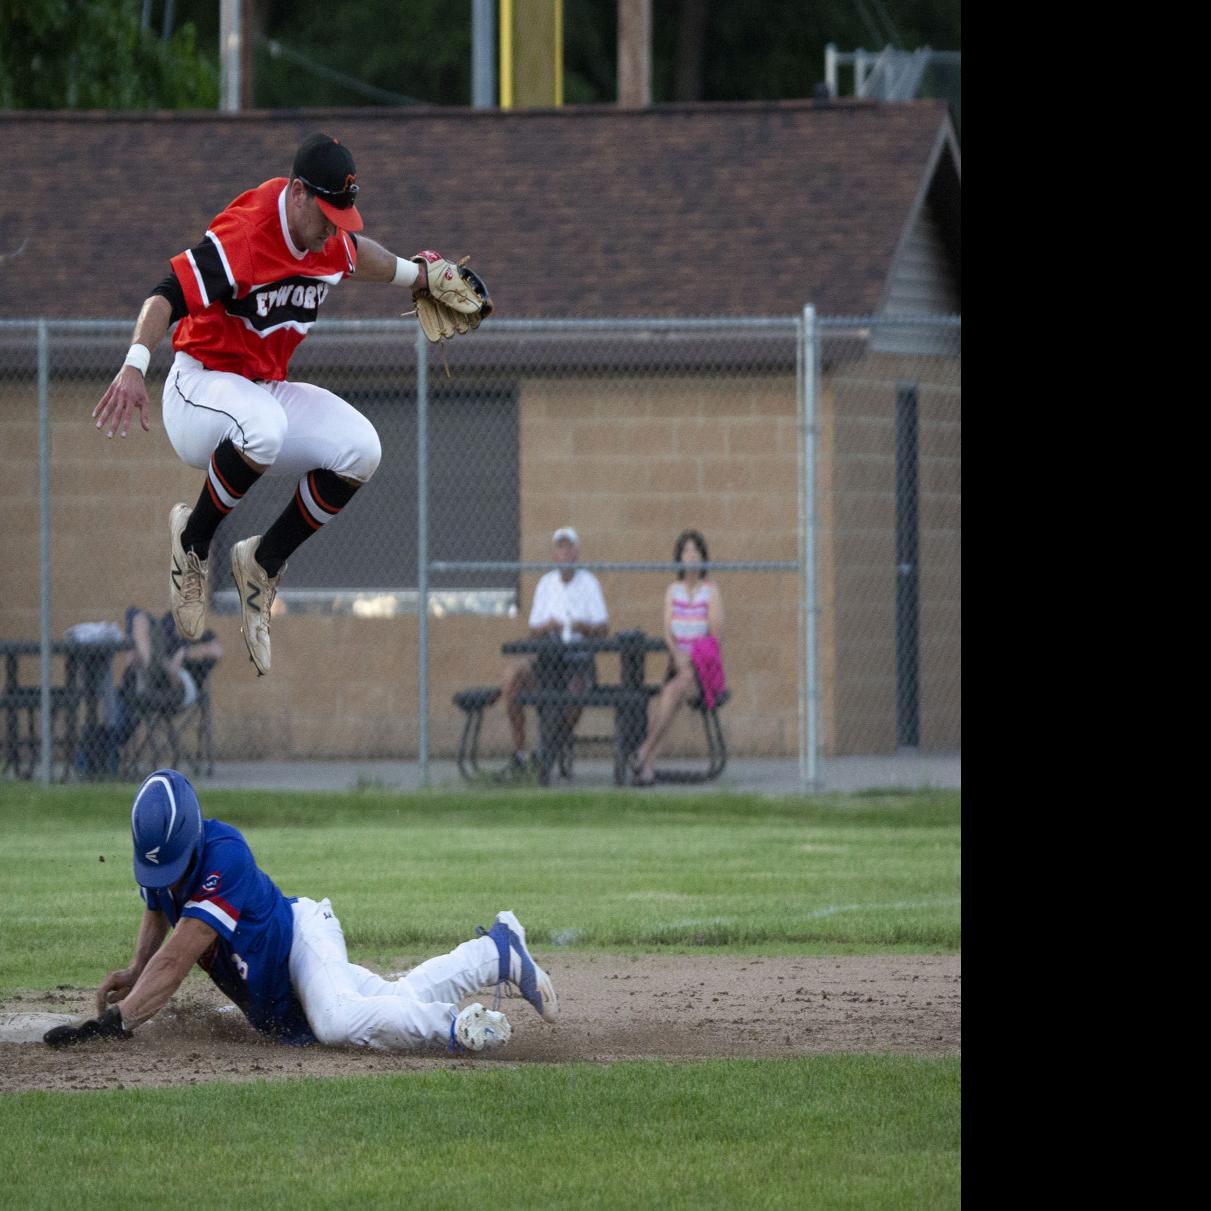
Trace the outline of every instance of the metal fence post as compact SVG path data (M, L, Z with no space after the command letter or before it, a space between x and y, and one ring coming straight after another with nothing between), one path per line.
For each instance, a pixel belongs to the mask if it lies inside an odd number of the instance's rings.
M420 785L429 786L429 735L428 716L429 694L428 675L429 671L428 598L429 591L428 516L428 356L427 339L421 325L416 327L417 382L417 560L418 592L418 755Z
M50 563L49 432L49 357L47 320L39 319L37 333L37 361L39 412L39 505L40 523L39 546L40 572L40 677L41 681L40 712L41 738L39 768L39 780L44 786L50 783L51 753L53 747L50 674Z
M476 108L493 108L497 105L495 66L496 44L496 0L472 0L472 105Z
M814 306L809 304L803 310L801 361L802 365L801 430L802 469L800 499L801 638L803 663L800 674L801 693L800 776L801 790L806 792L818 789L819 715L820 692L817 644L818 603L817 599L816 536L817 517L816 500L817 416L820 359L817 320Z
M919 526L919 425L918 386L915 381L900 380L896 384L895 413L895 586L896 739L898 748L918 748L920 743L920 577Z

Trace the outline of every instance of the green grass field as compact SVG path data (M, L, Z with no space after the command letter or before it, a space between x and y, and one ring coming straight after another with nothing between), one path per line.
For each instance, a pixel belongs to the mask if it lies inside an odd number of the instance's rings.
M261 1206L460 1205L478 1196L509 1206L592 1205L898 1207L959 1205L959 1061L864 1055L691 1064L527 1065L362 1078L80 1094L16 1094L0 1097L0 1127L10 1163L0 1205L47 1206L102 1191L121 1192L122 1203L160 1205L177 1196L207 1197L197 1178L219 1157L228 1179L208 1193ZM338 907L354 959L377 966L444 950L504 906L520 912L536 949L722 952L760 955L959 952L961 799L952 793L802 799L533 794L405 796L383 792L301 795L214 791L204 794L204 810L244 829L260 861L288 894L329 895ZM91 988L106 969L127 961L140 908L129 868L129 788L37 788L0 783L0 999L65 984Z

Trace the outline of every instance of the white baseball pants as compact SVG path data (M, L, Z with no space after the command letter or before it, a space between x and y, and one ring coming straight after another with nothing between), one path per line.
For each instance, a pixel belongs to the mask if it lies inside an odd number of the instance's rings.
M497 981L500 963L496 942L485 936L464 943L448 954L428 960L393 982L349 961L343 931L329 901L299 898L294 905L294 935L289 962L291 982L318 1042L332 1046L350 1045L390 1051L410 1050L449 1041L449 1032L461 999Z
M297 382L255 382L233 373L208 370L192 357L178 351L164 385L163 414L166 432L179 457L188 465L205 470L216 447L228 439L253 462L269 467L269 473L297 477L316 469L327 469L341 477L363 483L369 480L381 460L381 444L373 425L349 404L324 388Z

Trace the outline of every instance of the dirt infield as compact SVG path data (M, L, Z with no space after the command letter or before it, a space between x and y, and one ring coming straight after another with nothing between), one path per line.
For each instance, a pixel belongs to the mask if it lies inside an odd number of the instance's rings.
M399 1055L350 1049L290 1048L262 1041L202 976L192 976L170 1007L129 1042L97 1044L54 1052L40 1044L0 1043L0 1093L27 1090L82 1090L392 1072L464 1064L750 1057L773 1058L836 1052L905 1053L936 1056L961 1054L961 956L877 956L817 958L751 958L714 955L629 957L566 954L545 962L560 994L561 1020L556 1026L543 1023L523 1001L506 999L502 1004L515 1028L511 1044L491 1057L455 1059L438 1052ZM44 1012L81 1015L91 1011L92 991L63 988L0 1005L0 1018Z

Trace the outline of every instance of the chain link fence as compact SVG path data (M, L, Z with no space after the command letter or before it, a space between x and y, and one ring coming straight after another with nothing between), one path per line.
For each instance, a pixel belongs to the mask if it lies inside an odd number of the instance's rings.
M0 490L16 524L0 541L6 589L0 608L5 776L57 778L132 777L167 762L204 774L215 760L412 757L436 777L588 782L713 779L733 756L798 757L804 787L811 787L818 755L960 749L960 521L961 323L818 318L810 311L788 319L495 321L440 352L427 347L410 322L323 322L295 354L291 377L331 388L373 421L384 447L379 471L342 514L295 552L283 579L271 677L257 680L245 659L226 556L235 540L265 530L294 494L293 481L267 475L221 526L211 553L210 646L183 650L165 621L169 506L196 499L203 476L178 461L159 425L159 397L172 354L165 343L148 372L152 431L107 439L87 419L127 348L129 323L0 322ZM689 529L708 550L710 591L674 561L675 539ZM701 630L720 637L726 690L701 650L697 671L688 641ZM578 550L552 540L566 526L576 530Z
M820 320L821 388L818 412L820 485L815 536L820 577L819 644L822 751L833 753L885 753L905 749L951 752L961 751L961 323L958 319L922 321L832 317Z

